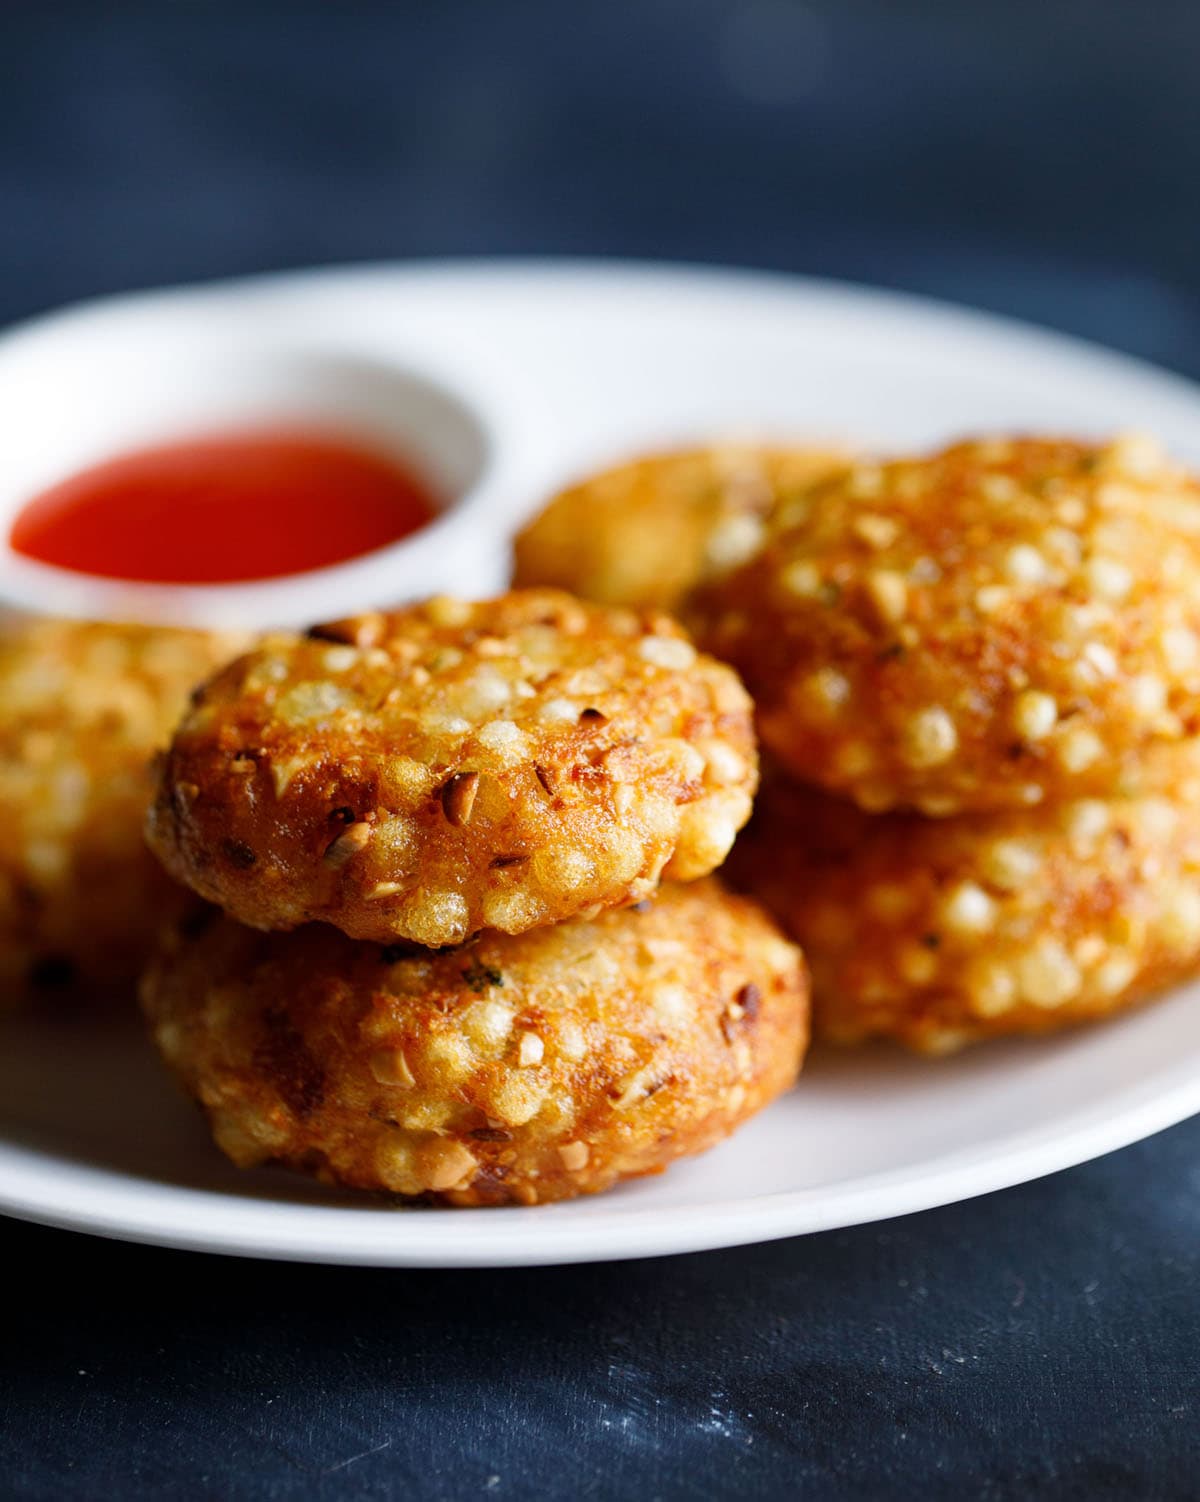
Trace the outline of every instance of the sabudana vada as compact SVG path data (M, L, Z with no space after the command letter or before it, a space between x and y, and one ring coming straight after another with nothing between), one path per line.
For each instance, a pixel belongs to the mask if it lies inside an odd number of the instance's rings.
M769 446L730 442L651 455L627 462L591 476L561 492L518 536L515 543L516 585L559 586L590 600L615 605L676 609L692 587L744 561L759 547L764 534L763 518L774 504L804 492L809 486L847 463L847 455L830 448Z
M170 872L244 923L264 929L288 929L310 920L328 921L356 939L458 944L483 927L513 933L643 899L663 877L692 880L718 867L749 813L758 773L750 701L734 671L700 654L669 617L585 605L560 592L527 590L478 604L446 599L268 640L208 682L180 726L162 764L147 835Z
M664 887L654 902L513 936L488 933L466 948L437 952L353 942L325 924L285 934L262 934L207 910L175 929L143 980L143 1003L162 1056L206 1112L219 1148L241 1167L274 1161L313 1173L327 1182L457 1205L534 1204L603 1190L622 1179L659 1172L677 1158L707 1150L793 1083L807 1039L807 986L801 957L756 904L709 882Z
M847 802L769 778L751 827L735 848L735 880L761 898L804 949L812 972L817 1033L841 1043L888 1035L926 1053L947 1053L972 1040L1049 1030L1111 1016L1200 971L1200 754L1190 747L1157 753L1174 764L1158 770L1164 793L1114 800L1088 798L1020 811L929 820L912 814L867 815Z
M798 777L877 811L906 806L936 816L1127 792L1141 786L1143 752L1200 730L1200 484L1167 461L1150 440L1130 438L1103 445L1041 438L968 442L925 458L854 466L783 508L762 552L702 595L695 614L700 644L738 667L758 704L762 742Z
M72 992L81 986L110 988L133 984L159 924L180 895L145 847L142 828L151 793L150 758L166 741L194 683L246 645L246 639L188 631L55 620L11 620L0 631L0 817L5 833L0 846L0 1006L28 999L37 994Z

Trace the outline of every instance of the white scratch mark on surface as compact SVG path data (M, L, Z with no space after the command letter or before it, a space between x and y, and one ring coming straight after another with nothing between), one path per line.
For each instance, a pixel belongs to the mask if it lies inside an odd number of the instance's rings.
M325 1468L322 1473L328 1475L346 1468L360 1460L390 1447L393 1441L389 1439L380 1444L362 1452L356 1454Z

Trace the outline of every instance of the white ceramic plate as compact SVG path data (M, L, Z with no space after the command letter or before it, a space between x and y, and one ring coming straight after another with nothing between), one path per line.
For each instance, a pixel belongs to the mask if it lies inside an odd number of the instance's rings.
M1142 1012L1047 1042L990 1045L930 1063L886 1049L813 1057L798 1089L709 1156L593 1200L530 1210L397 1210L333 1195L283 1172L237 1173L216 1154L197 1115L175 1092L132 1021L8 1019L0 1025L0 1211L47 1223L147 1242L268 1257L396 1266L497 1266L620 1258L726 1246L856 1223L930 1207L1023 1181L1132 1142L1200 1110L1200 987L1189 987ZM643 445L732 430L844 437L871 445L922 445L978 428L1089 431L1150 427L1186 459L1200 459L1200 392L1183 381L1075 342L913 299L761 275L563 264L469 265L323 273L137 299L59 317L56 328L102 322L117 341L127 320L169 319L190 308L236 311L242 331L286 325L293 334L402 358L441 339L461 351L478 347L493 378L506 367L541 406L550 470L562 476ZM11 360L25 331L0 349Z

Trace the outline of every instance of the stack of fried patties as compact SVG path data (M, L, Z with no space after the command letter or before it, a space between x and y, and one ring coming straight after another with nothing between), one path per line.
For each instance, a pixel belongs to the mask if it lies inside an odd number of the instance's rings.
M729 894L711 878L749 814L757 777L751 704L734 671L698 653L669 617L589 606L557 591L527 590L475 605L448 599L267 639L199 690L162 763L148 839L170 872L210 902L172 929L144 979L143 1000L161 1053L208 1114L218 1145L239 1165L279 1160L343 1184L460 1204L535 1203L598 1190L715 1144L794 1081L807 1038L807 993L801 956L753 900Z
M757 702L759 734L773 766L736 862L743 885L762 896L804 947L813 971L816 1028L840 1042L887 1034L934 1054L987 1035L1038 1031L1111 1014L1200 969L1200 756L1195 738L1200 687L1200 487L1145 438L1103 444L1039 439L966 442L927 458L857 464L792 501L771 519L764 549L696 601L703 645L739 668Z

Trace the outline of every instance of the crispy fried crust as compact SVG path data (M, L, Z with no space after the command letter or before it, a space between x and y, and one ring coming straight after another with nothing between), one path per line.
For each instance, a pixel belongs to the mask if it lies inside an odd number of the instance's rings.
M780 511L766 547L750 563L701 595L696 611L701 644L739 667L757 701L762 740L799 778L851 797L870 811L913 806L930 815L1026 806L1052 799L1128 792L1136 787L1142 750L1200 729L1200 486L1167 464L1148 440L1126 439L1101 448L1070 441L1024 439L960 444L930 458L856 467Z
M560 493L515 540L516 584L557 586L605 604L674 610L694 586L744 561L762 543L764 515L774 503L803 493L812 483L848 463L846 453L815 447L784 448L729 443L646 456L596 474Z
M477 605L447 600L318 629L310 638L276 637L214 678L180 727L162 767L148 838L171 872L244 923L271 930L324 919L354 937L384 942L398 937L433 946L457 943L483 927L513 933L646 897L661 876L694 879L719 865L749 812L757 775L750 702L733 670L699 655L669 618L586 606L559 592L529 590Z
M1111 801L1083 799L1048 808L930 820L909 814L871 815L822 793L768 779L751 825L735 849L731 867L738 883L758 894L805 949L813 974L817 1032L842 1043L885 1034L928 1053L945 1053L973 1040L1006 1034L1035 1033L1111 1015L1200 970L1200 751L1190 748L1157 753L1172 765L1158 770L1170 794Z
M709 882L664 887L655 903L514 936L487 934L470 946L445 953L398 951L349 940L326 925L265 936L206 910L199 928L172 934L143 982L143 1001L161 1054L207 1111L219 1147L242 1167L273 1160L312 1172L328 1182L469 1206L550 1201L606 1189L620 1179L659 1172L675 1159L712 1146L793 1083L807 1038L807 987L801 959L757 905Z
M162 917L177 904L178 891L143 845L142 827L150 794L149 758L164 744L193 684L246 644L244 638L139 627L45 620L34 623L8 623L0 635L0 919L0 1007L38 993L133 984Z

